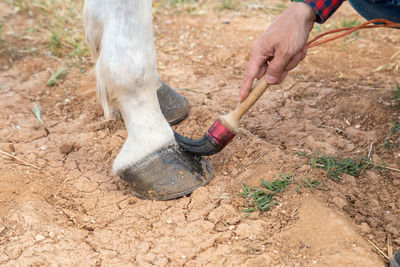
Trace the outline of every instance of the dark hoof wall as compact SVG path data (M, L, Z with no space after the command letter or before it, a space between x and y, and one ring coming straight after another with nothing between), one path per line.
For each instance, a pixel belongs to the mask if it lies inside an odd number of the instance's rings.
M160 80L161 84L160 88L158 89L157 94L161 110L164 116L170 125L176 124L180 122L188 117L190 108L186 98L182 96L174 90L167 85L167 84Z
M169 200L190 194L197 188L205 185L211 180L213 173L213 169L211 165L207 160L203 158L184 151L177 145L171 145L156 152L142 160L142 161L119 173L120 177L131 185L133 193L138 197L143 199L160 200Z
M390 267L400 267L400 249L393 257L390 264Z

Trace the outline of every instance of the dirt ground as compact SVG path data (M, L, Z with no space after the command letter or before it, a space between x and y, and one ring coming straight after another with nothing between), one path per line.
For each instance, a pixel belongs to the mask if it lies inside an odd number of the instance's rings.
M281 85L273 86L243 118L241 132L231 144L218 154L209 158L215 169L215 175L210 184L197 190L190 196L167 202L145 201L131 196L128 186L112 173L111 165L127 135L121 120L104 121L95 90L93 63L78 66L70 63L70 59L55 56L44 48L29 53L21 50L22 46L42 44L40 31L27 34L25 30L39 25L35 13L18 11L7 1L0 1L0 22L3 26L0 45L0 149L34 165L30 166L0 153L0 265L7 266L112 266L204 266L384 266L388 262L369 242L388 254L388 243L395 250L400 249L400 173L393 170L368 170L358 177L344 175L342 181L336 182L328 179L325 171L312 168L303 154L313 155L319 151L338 157L370 156L375 163L383 163L395 169L400 169L400 148L385 148L384 141L390 134L394 122L400 119L399 109L394 108L393 93L400 80L395 68L399 63L400 33L391 29L366 30L352 36L310 50L307 58ZM279 13L286 1L240 1L233 9L218 9L219 1L203 1L193 6L154 3L154 23L160 76L189 100L191 107L189 118L173 128L188 137L201 137L217 116L235 108L239 86L251 44ZM320 180L326 190L296 192L296 186L292 185L277 198L278 204L263 214L254 213L248 217L240 211L246 208L246 203L238 194L243 183L258 187L260 179L271 181L282 174L293 173L295 179L307 178ZM340 26L342 21L363 20L346 4L325 26L317 26L313 34ZM70 72L52 88L46 85L51 74L67 63ZM32 112L33 103L40 104L45 129ZM77 34L83 35L79 20L76 25Z

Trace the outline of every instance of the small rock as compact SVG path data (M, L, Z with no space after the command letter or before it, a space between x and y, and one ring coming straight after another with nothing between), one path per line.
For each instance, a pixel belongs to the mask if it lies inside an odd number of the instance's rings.
M334 204L340 209L342 209L348 204L347 201L339 197L334 197L332 201L333 201L333 205Z
M45 239L46 237L40 234L38 234L35 236L35 240L38 242L39 242Z
M212 101L212 100L207 98L203 101L203 105L209 105Z
M241 220L241 217L239 216L232 216L227 218L226 217L226 222L230 225L234 225L238 224Z
M132 205L136 203L137 201L137 199L135 198L130 198L128 202L129 205Z
M55 235L54 232L53 233L52 231L48 233L48 235L50 238L54 238Z
M226 82L221 82L217 85L221 88L226 86Z
M365 234L367 234L371 232L371 228L367 223L363 222L364 223L361 223L359 227L361 232Z
M361 127L362 126L358 124L356 125L355 126L356 129L360 129Z
M345 146L345 150L350 152L351 151L352 151L357 147L353 144L348 144Z
M74 146L74 144L72 143L66 143L62 144L59 148L60 152L64 154L68 154L73 150Z
M399 234L400 229L399 231L396 227L390 226L388 227L386 227L386 231L390 233L394 236L398 236Z
M305 172L310 169L310 165L305 165L301 166L298 170L300 172Z
M256 133L256 135L260 138L265 138L266 136L266 132L263 130L258 130Z

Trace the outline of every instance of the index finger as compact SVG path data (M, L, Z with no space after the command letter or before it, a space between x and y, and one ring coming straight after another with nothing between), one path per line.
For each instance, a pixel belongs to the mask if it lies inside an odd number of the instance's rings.
M265 64L266 59L256 54L252 54L245 71L244 76L239 94L239 100L240 102L244 100L248 95L251 90L254 81L262 65Z

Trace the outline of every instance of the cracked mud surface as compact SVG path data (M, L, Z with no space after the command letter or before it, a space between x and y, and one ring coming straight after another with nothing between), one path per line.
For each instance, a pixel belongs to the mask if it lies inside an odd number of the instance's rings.
M0 154L0 266L48 266L52 265L107 266L169 266L222 266L384 266L385 261L365 239L370 240L384 251L389 235L394 249L400 249L400 177L399 172L370 170L356 178L346 174L341 182L329 181L325 172L313 169L306 158L300 156L299 152L313 154L319 151L342 157L366 156L370 150L373 162L383 162L393 168L400 168L400 148L386 149L382 145L399 113L392 105L394 85L400 82L398 73L391 71L373 71L379 66L387 63L400 48L400 38L392 29L362 31L355 40L349 39L341 40L310 50L307 58L280 86L273 86L243 118L241 132L231 144L218 154L209 158L215 169L215 177L208 185L195 191L191 196L167 202L144 201L133 197L124 183L112 174L111 165L127 135L121 120L103 121L101 108L96 98L93 66L83 73L73 68L64 81L53 87L45 86L49 76L63 63L49 56L37 54L20 56L12 62L1 60L8 67L0 72L0 149L39 167L39 170ZM190 117L174 128L179 132L193 138L201 137L218 115L233 109L250 45L277 13L269 14L255 10L248 15L228 10L209 13L199 16L176 12L171 8L158 7L155 11L155 30L160 76L189 100L191 107ZM324 182L325 191L297 193L293 184L278 199L278 203L268 212L246 216L241 212L245 207L243 199L237 196L243 183L259 185L259 179L272 180L281 174L291 172L297 177L317 179ZM25 14L15 14L5 3L1 3L1 20L14 32L32 22ZM32 113L32 102L40 103L48 133ZM346 5L331 21L358 18Z

